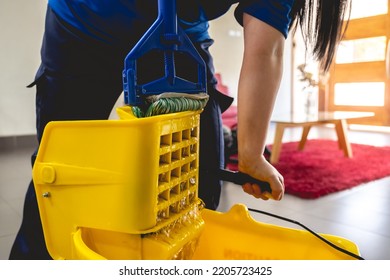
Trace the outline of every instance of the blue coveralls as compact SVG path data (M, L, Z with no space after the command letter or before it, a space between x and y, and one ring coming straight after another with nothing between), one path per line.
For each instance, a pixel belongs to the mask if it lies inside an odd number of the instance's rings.
M92 120L107 119L116 101L123 90L122 75L124 58L157 17L157 0L104 0L99 1L85 0L76 1L68 0L49 0L45 24L45 31L41 51L41 65L37 72L34 82L29 87L36 86L36 121L38 142L40 142L45 126L49 121L64 120ZM207 33L208 21L225 13L236 0L177 0L178 23L183 27L207 65L207 87L210 98L205 110L201 113L199 196L210 210L218 208L222 182L208 170L224 167L223 135L221 113L230 106L232 99L217 91L213 62L208 48L214 43ZM10 259L51 259L46 249L33 183L31 182L26 193L22 223L11 251ZM243 12L249 13L268 23L287 36L289 21L288 14L294 0L271 1L255 0L241 1L236 11L236 17L239 23ZM151 56L152 66L146 68L144 74L140 68L139 75L149 75L153 77L159 74L152 71L157 68ZM186 69L186 60L176 62L179 68ZM197 73L188 72L184 75L196 77ZM35 153L32 157L32 165L35 159Z

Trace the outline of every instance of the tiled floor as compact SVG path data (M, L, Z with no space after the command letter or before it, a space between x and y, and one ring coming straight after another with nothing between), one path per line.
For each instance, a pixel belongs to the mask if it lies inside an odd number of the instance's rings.
M31 170L30 157L35 148L32 141L31 142L32 137L28 137L30 141L24 141L19 138L0 140L0 259L8 259L8 255L16 233L19 228L21 221L23 206L25 192L31 178Z
M270 212L274 214L281 215L296 220L317 232L326 233L341 236L351 240L359 246L362 256L366 259L376 260L381 259L390 260L390 177L348 190L313 200L307 200L288 195L287 194L281 202L257 200L243 193L240 187L229 183L224 186L219 211L228 211L233 204L243 203L249 207ZM22 208L25 191L29 182L31 173L30 156L34 149L34 145L20 138L3 141L0 137L0 259L7 259L13 240L21 222ZM390 145L390 133L385 133L349 131L350 141L354 143L365 143L373 145ZM308 138L314 138L318 137L335 139L334 129L325 128L313 128ZM256 220L297 228L298 226L259 214L251 213ZM297 129L290 129L285 132L284 142L299 140L301 130ZM272 126L269 135L269 143L272 143L273 131Z

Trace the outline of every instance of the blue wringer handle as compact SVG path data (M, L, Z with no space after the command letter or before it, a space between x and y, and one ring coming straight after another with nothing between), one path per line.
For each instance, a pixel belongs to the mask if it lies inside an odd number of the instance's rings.
M143 100L142 96L149 95L155 95L167 92L194 93L207 92L206 85L206 67L205 63L190 40L177 23L176 4L176 0L158 0L158 16L156 20L125 58L123 76L124 98L127 105L137 106L142 104ZM165 74L162 78L142 84L137 83L137 60L148 52L154 50L158 50L164 53ZM175 52L188 54L197 66L198 72L198 80L194 82L176 76L175 69Z

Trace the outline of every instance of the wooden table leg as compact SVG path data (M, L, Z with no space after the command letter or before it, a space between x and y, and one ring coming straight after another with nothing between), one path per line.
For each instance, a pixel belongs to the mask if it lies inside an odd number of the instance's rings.
M345 119L342 119L335 122L335 127L338 138L339 145L342 150L344 151L344 155L349 158L351 158L354 156L353 155L350 143L348 139L347 134L348 129L347 122Z
M285 125L281 124L276 124L276 127L274 141L271 152L270 161L271 164L275 164L278 162L281 150L283 134L284 134Z
M304 126L303 129L301 139L299 143L298 150L303 150L306 143L309 132L311 128L311 125L307 125L309 126Z

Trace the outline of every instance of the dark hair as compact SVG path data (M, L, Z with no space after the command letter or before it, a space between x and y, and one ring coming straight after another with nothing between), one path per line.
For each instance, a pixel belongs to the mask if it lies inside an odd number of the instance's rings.
M349 19L352 0L296 0L290 14L292 20L290 28L294 33L299 25L300 27L307 51L310 48L315 59L320 62L321 70L328 71L336 51L337 46L345 31Z

